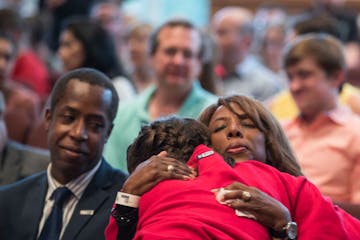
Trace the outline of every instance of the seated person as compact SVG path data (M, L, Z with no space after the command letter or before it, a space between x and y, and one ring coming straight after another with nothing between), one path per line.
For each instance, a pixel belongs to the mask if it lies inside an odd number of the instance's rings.
M7 130L4 119L5 108L5 101L2 93L0 91L0 186L12 183L19 180L46 169L50 161L49 152L46 150L39 149L27 146L16 142L9 139L7 134Z
M274 237L287 237L292 240L296 238L295 224L291 220L290 214L299 225L300 232L299 239L319 238L331 235L335 239L346 239L348 233L345 228L340 228L342 221L331 202L323 198L317 189L303 177L296 178L288 174L282 173L260 161L265 162L260 148L254 151L259 145L253 139L260 140L262 134L255 125L238 106L232 105L234 111L246 119L239 121L250 129L242 131L243 146L228 148L227 161L211 149L201 143L208 144L214 131L208 132L207 128L194 120L173 118L157 121L143 127L140 133L128 150L128 164L130 174L139 166L147 163L142 161L162 151L167 151L168 157L174 157L198 169L198 177L188 181L170 180L159 183L152 189L141 197L139 212L139 219L135 239L157 239L172 236L180 236L184 239L271 239L265 218L258 218L259 214L268 214L261 211L253 216L244 213L252 218L238 217L240 211L234 212L233 208L242 211L252 208L266 199L277 202L277 208L290 209L287 216L289 229L286 236L270 230ZM218 204L212 190L223 187L231 191L219 198L224 204ZM252 194L247 190L246 185L253 186L263 190L262 194L263 198ZM172 173L178 171L178 164L165 166L165 172ZM226 108L222 108L223 114L220 110L220 119L224 119L231 114ZM233 158L236 149L236 156L255 160L237 161ZM221 127L214 127L219 134L226 128L220 122ZM123 202L121 197L134 195L119 193L118 202ZM249 131L257 134L257 138L249 139ZM259 175L263 176L261 180L253 177ZM320 231L320 229L332 229L328 232ZM313 200L312 205L307 204L309 199ZM111 234L107 233L108 239L112 239ZM237 134L229 137L238 138ZM118 239L122 239L119 232ZM229 166L234 163L234 167Z
M0 31L0 90L4 95L6 106L6 110L4 113L4 119L5 121L9 139L22 143L26 143L29 136L29 133L40 115L40 107L41 103L40 99L33 91L10 79L10 73L16 52L16 47L13 39L9 34Z
M293 25L292 33L289 37L292 41L298 36L311 33L319 33L332 35L336 38L340 38L340 33L338 28L336 26L337 22L334 18L323 16L315 17L306 17L297 19ZM286 89L266 101L268 107L278 120L287 120L292 119L301 114L293 98L289 89ZM354 86L347 82L344 82L339 90L338 99L341 105L349 106L354 113L360 114L360 110L359 108L360 102L359 98L360 94L360 90L358 87ZM317 54L327 60L327 63L331 61L342 61L337 55L335 58L331 55L329 50L327 57L322 54ZM323 70L328 73L330 69L328 67Z

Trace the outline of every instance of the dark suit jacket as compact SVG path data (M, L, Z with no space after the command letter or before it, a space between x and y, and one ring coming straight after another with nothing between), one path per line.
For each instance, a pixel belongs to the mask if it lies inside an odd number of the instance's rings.
M0 187L0 240L27 240L36 239L38 232L38 227L42 214L48 185L46 171L35 175L14 184ZM107 162L103 160L102 164L92 180L86 189L82 197L78 203L71 218L69 223L66 228L62 239L67 240L74 239L79 240L100 239L104 239L104 231L108 223L110 212L116 196L117 191L121 188L127 176L121 171L113 169ZM80 214L81 210L93 210L95 214L91 215Z
M36 173L38 173L46 169L50 160L49 151L31 147L12 141L8 140L3 150L0 154L0 186L3 185L12 183Z

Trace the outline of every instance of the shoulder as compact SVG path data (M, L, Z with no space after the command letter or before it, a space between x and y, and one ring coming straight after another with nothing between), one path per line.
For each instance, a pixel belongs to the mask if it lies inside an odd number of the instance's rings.
M298 115L298 109L291 95L290 91L286 90L284 90L272 97L266 101L266 104L273 115L274 114L277 119L287 119L295 117Z
M113 168L104 158L102 161L102 163L98 171L97 176L101 178L106 178L108 179L112 182L118 185L119 183L123 184L127 177L127 174L122 171L118 169Z
M24 195L24 193L29 191L33 187L36 185L40 184L40 182L46 180L46 172L40 172L42 173L35 174L29 177L14 183L0 187L0 199L4 200L5 198L10 200L16 200L10 198L16 195Z
M40 99L33 91L22 86L20 84L11 82L8 86L9 89L11 93L10 98L10 100L14 102L28 104L26 105L33 104L38 104L40 103Z
M246 57L242 64L238 66L241 66L242 73L251 78L253 78L252 81L254 81L266 84L273 85L277 87L280 87L277 80L278 76L270 71L269 69L265 68L263 64L258 60L256 56L252 55L248 55L250 56Z
M250 176L252 175L257 176L262 176L262 179L274 179L272 180L290 177L291 178L296 178L288 174L280 171L272 166L256 160L246 160L248 161L241 162L236 164L235 168L239 170L240 172Z
M139 94L130 99L127 100L119 104L119 111L124 112L128 112L135 111L137 107L138 108L145 107L150 99L155 90L155 86L151 86Z
M26 154L30 154L37 155L41 157L45 157L49 158L49 151L47 150L34 147L33 147L26 145L10 140L9 139L8 144L9 148L11 148L18 151L23 152Z
M50 156L48 151L34 148L21 144L12 141L8 141L3 156L3 160L5 164L5 168L8 173L3 176L3 180L7 182L13 182L22 179L39 172L46 170L48 165L50 161Z
M197 80L195 83L194 81L192 92L190 96L190 100L191 99L204 102L204 103L209 104L214 103L217 99L218 97L202 88L199 82Z
M32 164L38 165L42 165L46 166L49 163L50 159L50 154L48 150L46 150L29 146L9 140L7 143L7 148L9 152L17 153L20 158L25 161L29 161L33 160Z
M129 122L134 121L134 117L140 113L138 112L145 112L146 108L151 96L155 90L155 88L151 86L147 89L138 95L137 95L132 98L120 103L119 106L116 118L115 120L116 124L128 123L129 120Z
M360 116L352 111L352 110L349 106L343 105L338 107L329 113L332 120L345 128L350 129L353 131L354 125L359 125L360 123Z

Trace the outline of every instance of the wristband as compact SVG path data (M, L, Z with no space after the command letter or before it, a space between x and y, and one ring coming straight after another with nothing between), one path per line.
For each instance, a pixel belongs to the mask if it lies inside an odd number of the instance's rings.
M117 204L130 207L137 208L139 207L139 203L140 197L136 195L126 193L122 192L118 192L116 198L116 204Z

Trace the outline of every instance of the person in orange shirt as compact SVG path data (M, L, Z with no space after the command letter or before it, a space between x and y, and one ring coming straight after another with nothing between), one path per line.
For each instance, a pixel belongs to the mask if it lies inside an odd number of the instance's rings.
M332 36L325 34L307 34L294 40L286 49L284 57L284 66L288 76L290 92L299 110L299 115L284 124L284 128L298 159L304 175L316 185L324 195L328 195L337 203L355 216L360 218L360 183L357 179L360 173L360 131L356 129L360 124L360 118L347 107L339 105L339 95L345 80L345 61L341 43Z
M327 33L339 39L341 35L337 26L337 20L327 16L321 16L315 17L305 16L296 20L293 26L292 32L289 33L289 40L293 39L297 36L310 33ZM295 117L300 113L290 93L289 89L287 89L282 91L273 97L267 99L266 104L271 112L273 113L278 120L288 120ZM341 104L348 105L354 113L360 114L360 88L352 84L353 81L349 81L352 76L354 71L349 72L349 66L350 60L346 53L350 50L354 53L354 48L350 49L348 43L345 47L345 55L346 63L348 67L347 72L348 81L342 85L342 90L339 94L339 100Z

